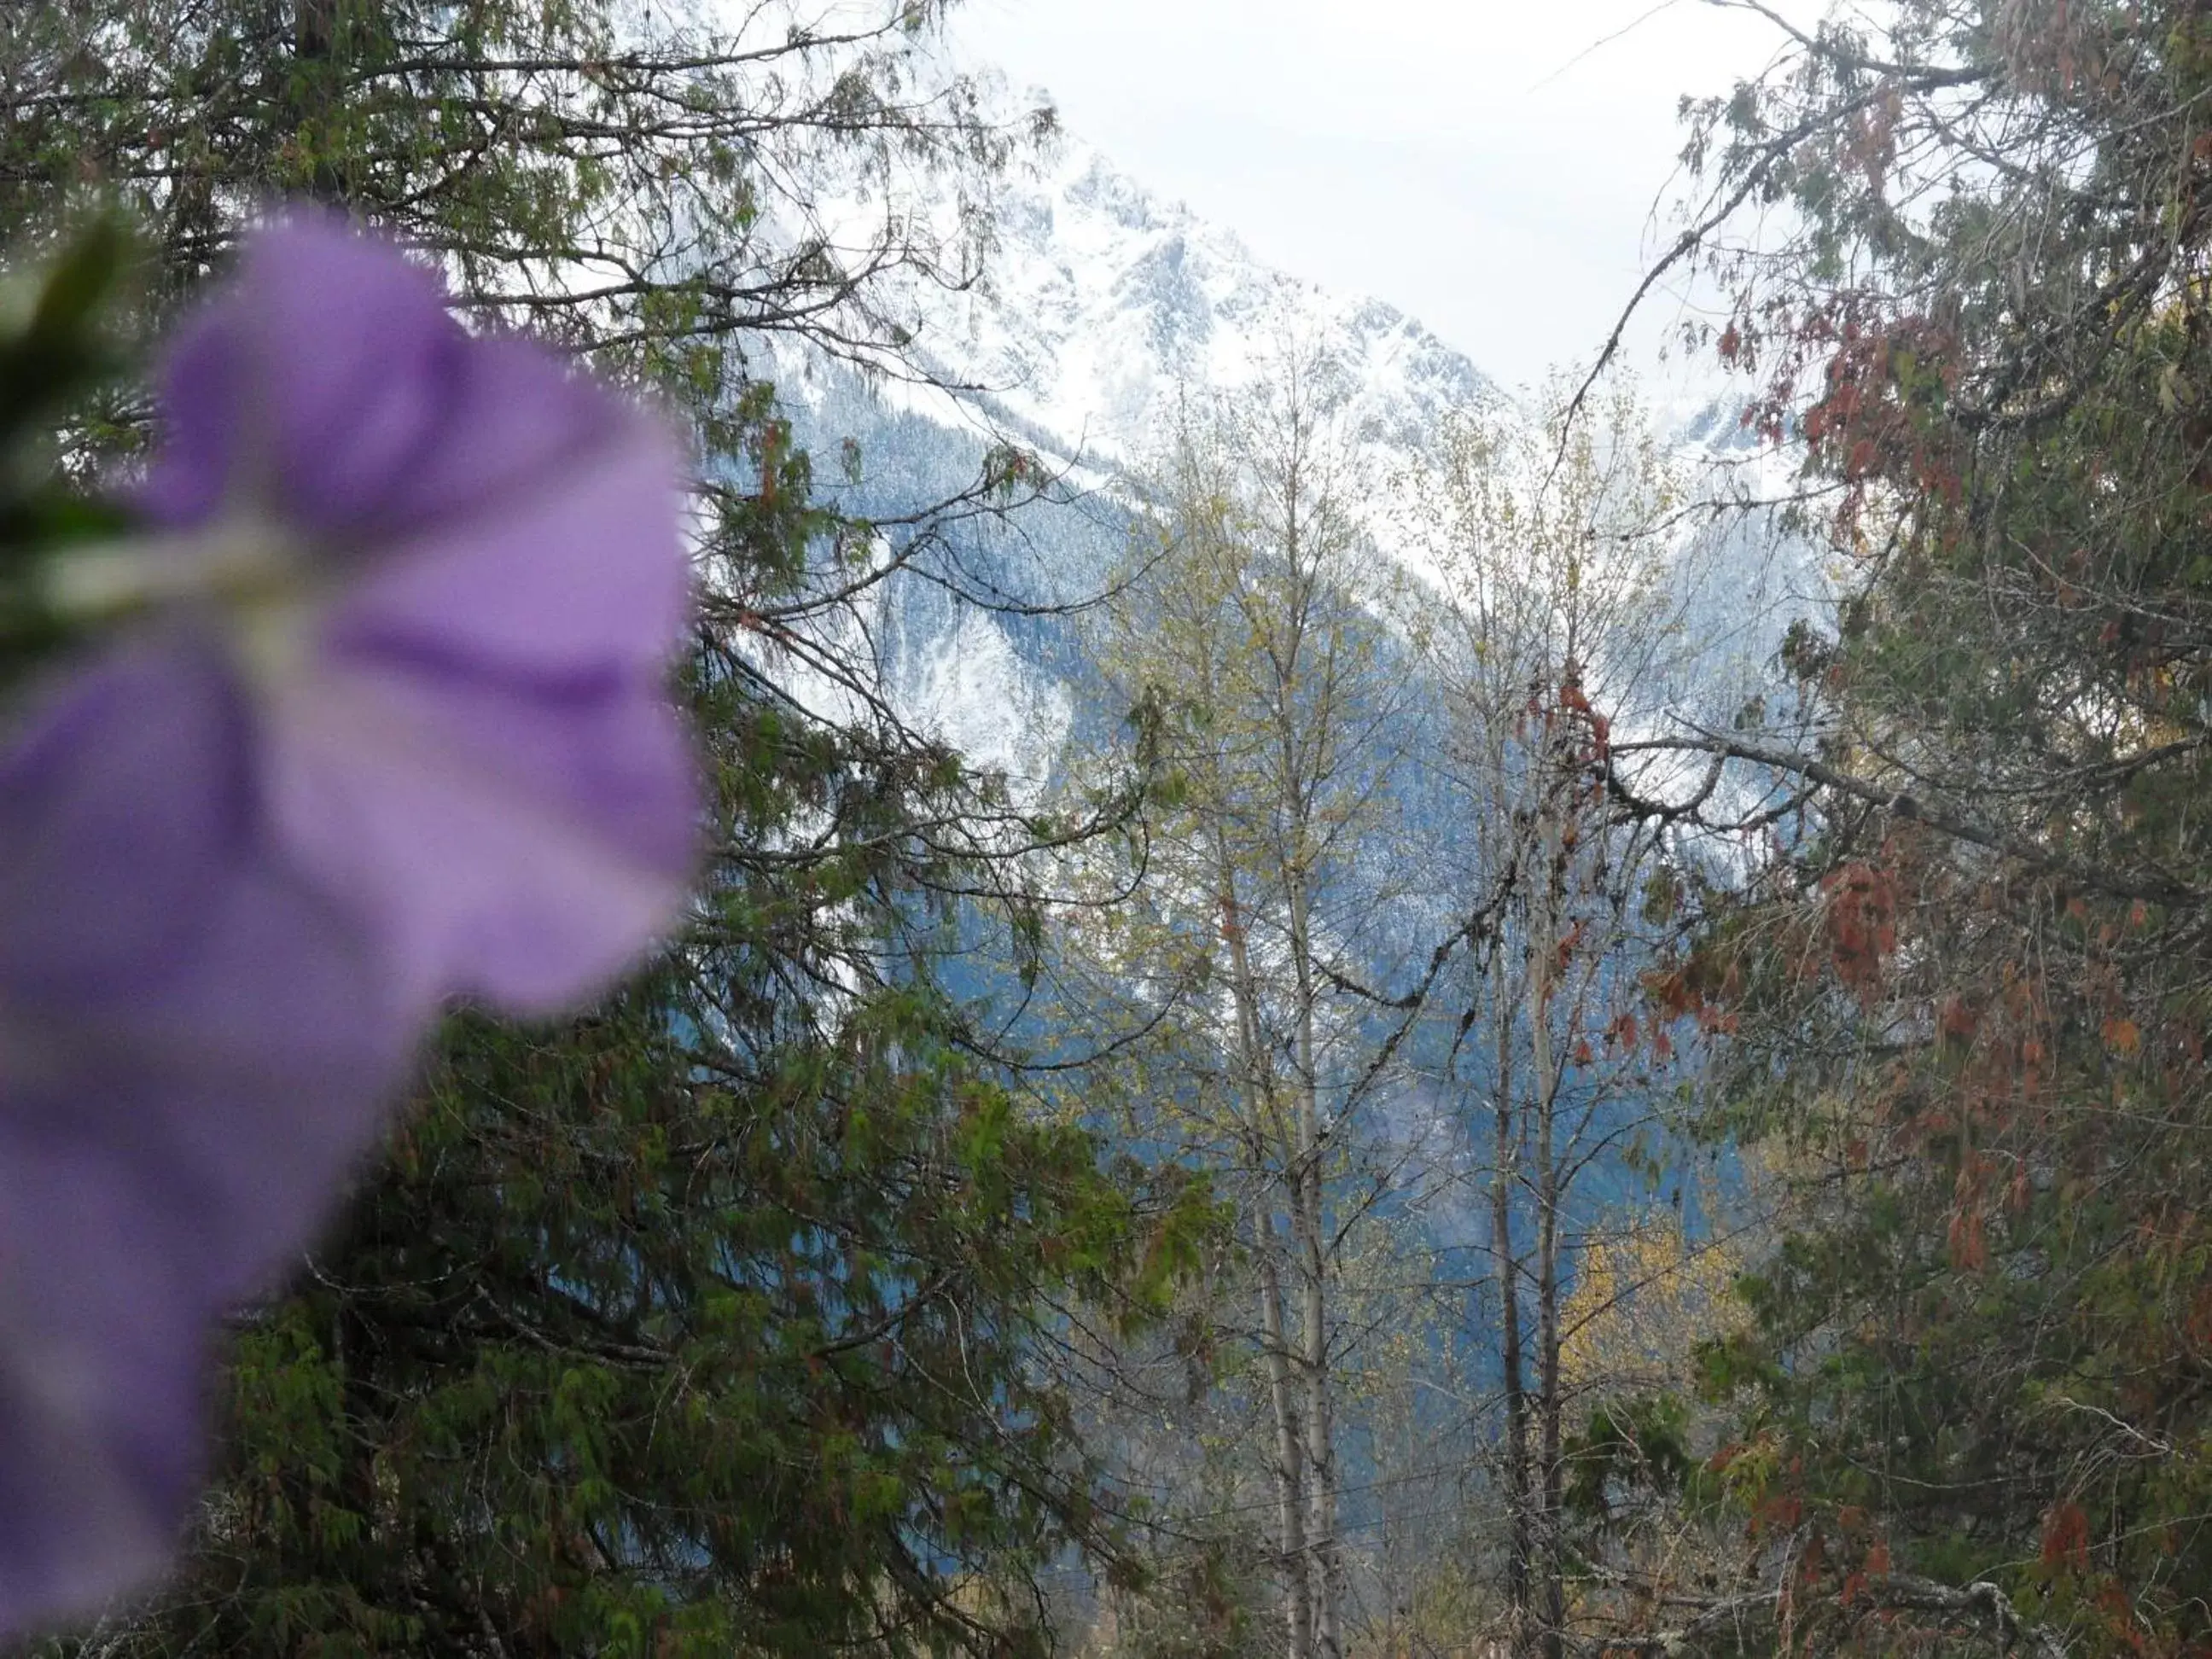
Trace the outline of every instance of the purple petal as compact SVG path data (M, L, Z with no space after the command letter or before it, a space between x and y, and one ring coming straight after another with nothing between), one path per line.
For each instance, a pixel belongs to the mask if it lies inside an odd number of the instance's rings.
M683 641L689 612L690 570L679 531L680 474L676 452L663 429L599 389L571 378L542 352L511 341L472 342L448 441L415 482L423 526L397 543L346 596L331 629L340 644L385 642L399 650L535 673L616 665L657 669Z
M213 1301L255 1284L309 1236L351 1161L374 1137L404 1073L421 1007L398 1000L375 933L291 866L241 801L240 781L254 763L238 696L200 648L182 641L139 644L86 670L59 696L33 743L0 763L6 787L0 854L0 1132L74 1144L139 1176L173 1217L167 1247Z
M13 1000L0 1007L7 1123L16 1132L76 1141L139 1176L163 1218L167 1251L211 1304L264 1288L321 1226L357 1159L374 1145L404 1081L421 1006L402 1005L392 991L381 951L301 879L249 854L217 881L213 922L185 959L105 999Z
M170 343L164 359L159 398L160 440L144 479L133 494L133 504L142 514L158 525L173 527L199 524L217 515L234 488L232 474L243 435L239 411L248 398L248 366L235 345L235 331L226 316L204 313Z
M546 1010L586 996L666 927L681 902L698 814L692 762L659 681L689 623L678 453L663 428L542 350L516 341L471 339L444 316L432 281L392 251L323 222L302 220L266 233L173 363L167 394L173 427L145 497L164 516L215 514L239 490L307 543L331 582L302 660L258 686L265 798L285 854L370 925L405 995L424 1006L459 990L517 1009Z
M675 919L692 872L698 808L695 763L680 720L657 685L639 677L611 675L537 684L471 677L392 657L337 656L273 709L270 798L284 842L331 889L357 895L376 917L410 994L464 991L516 1011L542 1012L574 1004L634 959Z
M410 482L447 434L444 418L468 339L445 307L438 279L387 246L361 237L329 221L299 218L265 229L250 243L237 277L186 331L167 356L161 402L166 432L140 501L150 517L172 526L204 520L234 501L251 499L332 544L332 551L374 534L408 501Z
M326 556L362 562L366 584L347 604L351 624L363 630L541 669L611 662L659 663L682 641L690 575L679 533L680 466L666 429L539 348L515 340L470 338L446 313L434 278L389 246L318 219L276 225L252 242L237 279L170 355L164 390L165 438L140 499L150 516L173 527L208 520L230 503L252 501L321 544Z
M82 993L157 973L201 927L212 896L210 881L242 833L247 813L244 712L235 686L210 653L178 641L136 647L93 664L49 691L0 765L0 984Z
M673 918L689 878L698 797L691 755L659 672L687 626L676 453L659 428L528 346L471 339L448 318L432 276L325 222L294 222L257 240L238 278L172 353L163 397L168 429L142 495L151 517L179 528L242 510L290 532L325 568L299 600L322 607L302 658L271 653L248 696L208 638L147 639L117 650L54 691L0 763L0 1629L99 1602L164 1562L191 1500L204 1324L223 1304L266 1284L320 1226L404 1074L415 1032L445 994L472 990L514 1009L555 1009L593 991Z
M201 1400L210 1306L175 1270L163 1231L133 1175L82 1141L28 1138L11 1128L0 1132L0 1632L20 1632L39 1621L87 1613L143 1583L165 1566L180 1536L195 1495L204 1429Z
M322 1222L403 1079L417 1011L396 1004L363 931L276 858L239 798L247 730L235 696L200 650L183 641L130 647L61 688L30 741L3 760L6 951L0 952L0 1633L98 1606L165 1565L188 1514L198 1476L204 1335L221 1308L275 1279ZM160 926L142 912L173 898L177 916Z

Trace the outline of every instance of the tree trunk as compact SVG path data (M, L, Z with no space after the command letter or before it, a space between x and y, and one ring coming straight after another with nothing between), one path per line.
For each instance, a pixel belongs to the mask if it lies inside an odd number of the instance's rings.
M1292 1168L1293 1227L1302 1279L1300 1358L1305 1392L1304 1419L1308 1466L1310 1579L1315 1613L1316 1651L1319 1659L1342 1659L1337 1475L1334 1448L1333 1386L1327 1301L1329 1247L1325 1198L1325 1152L1318 1094L1316 1005L1318 991L1313 969L1304 881L1295 853L1286 882L1292 959L1297 998L1296 1035L1296 1152Z
M1326 1206L1326 1149L1321 1120L1316 1013L1320 994L1311 930L1312 781L1327 763L1328 738L1312 743L1300 730L1298 689L1309 669L1304 631L1321 580L1306 543L1304 434L1294 432L1283 482L1282 553L1290 568L1289 601L1274 653L1276 736L1279 752L1279 792L1285 841L1276 847L1285 908L1294 997L1295 1152L1291 1165L1293 1229L1302 1279L1300 1359L1304 1382L1309 1509L1307 1539L1316 1659L1342 1659L1340 1559L1328 1300L1330 1248ZM1327 656L1313 689L1321 702L1305 713L1326 731L1337 716Z
M1262 1336L1270 1404L1276 1431L1275 1477L1290 1659L1316 1659L1314 1606L1309 1567L1304 1445L1284 1317L1277 1237L1272 1220L1272 1198L1261 1208L1260 1224Z
M1516 1651L1526 1652L1532 1644L1530 1576L1534 1540L1530 1510L1528 1414L1522 1358L1518 1257L1512 1239L1513 1182L1516 1173L1516 1115L1513 1099L1513 1024L1504 997L1499 996L1496 1032L1496 1114L1492 1188L1492 1248L1499 1298L1500 1368L1506 1420L1504 1485L1509 1527L1505 1584Z
M1285 1193L1295 1236L1301 1211L1293 1176L1267 1170L1267 1146L1271 1138L1279 1140L1273 1077L1263 1036L1242 908L1237 899L1235 867L1224 843L1216 836L1223 936L1229 948L1240 1070L1253 1166L1267 1182L1257 1217L1263 1358L1275 1435L1274 1475L1290 1659L1316 1659L1315 1610L1307 1521L1306 1443L1285 1311L1280 1243L1273 1217L1278 1189Z
M1309 1474L1308 1547L1317 1659L1341 1659L1343 1650L1340 1614L1342 1571L1337 1528L1339 1498L1334 1448L1334 1417L1324 1278L1326 1266L1321 1175L1317 1156L1308 1154L1297 1190L1299 1241L1304 1267L1301 1358L1306 1389L1305 1428Z
M1561 854L1559 829L1547 810L1540 892L1532 937L1529 1008L1532 1079L1537 1129L1539 1433L1536 1567L1544 1659L1562 1659L1565 1620L1561 1508L1562 1504L1559 1227L1559 1160L1555 1136L1559 1077L1550 1024L1559 945L1557 907Z

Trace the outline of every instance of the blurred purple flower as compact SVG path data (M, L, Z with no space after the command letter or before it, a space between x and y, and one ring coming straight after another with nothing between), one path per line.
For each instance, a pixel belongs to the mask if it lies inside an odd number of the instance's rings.
M0 757L0 1633L95 1604L164 1560L187 1513L198 1462L201 1346L222 1306L265 1285L307 1239L378 1128L422 1026L455 993L520 1012L554 1010L592 993L673 921L691 868L697 805L691 751L663 681L690 615L674 449L656 423L526 343L470 337L448 316L437 282L393 251L320 222L270 229L168 357L162 437L142 499L151 533L59 567L62 602L138 618L105 653L48 691Z
M252 786L248 713L229 667L198 642L162 638L125 647L78 674L35 712L0 765L0 1632L93 1606L164 1563L190 1507L203 1440L200 1396L209 1325L226 1303L260 1287L307 1237L379 1124L411 1048L414 1024L361 927L290 866L265 832Z
M696 816L693 757L664 686L669 659L689 627L689 569L680 536L678 458L660 425L525 342L471 337L449 317L436 280L388 248L306 220L267 231L249 251L239 278L171 355L163 403L169 429L142 498L148 514L246 599L237 633L254 683L265 799L276 834L305 868L371 915L410 992L431 997L466 992L517 1012L557 1009L603 984L672 919L693 868Z

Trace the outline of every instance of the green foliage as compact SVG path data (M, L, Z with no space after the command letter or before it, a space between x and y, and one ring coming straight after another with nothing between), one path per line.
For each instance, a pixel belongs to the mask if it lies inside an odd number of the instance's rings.
M1986 1577L2083 1653L2197 1651L2212 1636L2204 1364L2212 1103L2203 1066L2203 939L2212 884L2202 802L2211 779L2212 434L2200 404L2212 367L2212 224L2203 213L2212 35L2191 5L2003 6L1911 0L1869 26L1824 26L1764 82L1703 110L1697 144L1719 199L1788 201L1799 228L1756 251L1711 231L1704 252L1735 302L1719 350L1760 381L1750 424L1803 438L1807 483L1858 571L1833 641L1800 637L1784 657L1823 712L1819 826L1710 929L1706 963L1733 971L1740 1033L1708 1126L1753 1138L1795 1191L1791 1237L1742 1289L1757 1334L1707 1351L1707 1384L1741 1411L1740 1444L1769 1449L1735 1484L1753 1527L1826 1544L1807 1582L1841 1595L1870 1555L1957 1586Z
M1600 1404L1578 1433L1566 1438L1565 1452L1569 1469L1563 1498L1570 1511L1601 1521L1607 1517L1615 1499L1607 1494L1613 1486L1640 1486L1662 1492L1679 1492L1689 1485L1698 1468L1689 1451L1689 1408L1679 1397L1663 1394Z
M120 218L102 214L56 235L38 258L0 278L0 685L11 682L67 643L70 631L44 599L43 583L48 560L60 545L112 533L118 516L75 489L53 438L54 428L82 419L120 369L122 355L112 325L116 295L128 285L131 250L130 232Z
M523 1030L459 1015L346 1223L289 1291L242 1315L222 1393L226 1449L186 1571L151 1607L75 1645L85 1654L1009 1654L1040 1651L1048 1636L1029 1575L1074 1545L1114 1557L1116 1533L1048 1356L1074 1309L1110 1330L1156 1315L1214 1220L1203 1183L1103 1159L1089 1134L1036 1121L1010 1091L1017 1074L939 971L954 949L1035 959L1037 912L1021 854L1041 834L1078 839L1119 810L1104 786L1095 814L1040 827L875 699L836 621L858 568L884 575L873 529L830 513L758 368L775 331L843 356L887 362L900 341L884 304L896 282L966 282L988 228L973 202L1032 121L1003 126L928 51L936 5L896 5L833 32L771 6L718 27L713 10L542 0L58 0L0 17L0 228L32 249L76 197L106 197L148 226L149 272L131 327L161 319L227 255L248 214L275 195L315 197L437 256L484 321L525 325L662 398L704 458L699 556L707 623L684 687L699 713L714 810L694 922L661 960L597 1012L559 1028ZM35 357L70 313L88 241L69 244L29 321L0 348ZM1008 452L958 501L915 504L915 544L936 519L1017 505L1034 486ZM143 407L64 428L57 464L81 474L132 444ZM813 204L832 191L884 205L882 240L834 247ZM847 712L815 709L792 653Z
M1042 1651L1014 1594L1024 1575L1073 1541L1113 1549L1065 1403L1031 1362L1045 1293L1114 1303L1125 1263L1163 1279L1188 1261L1189 1209L1146 1205L1139 1172L1101 1167L1087 1136L1025 1122L955 1047L940 998L892 988L854 1012L837 1052L797 1045L740 1069L728 1050L679 1036L691 1007L669 969L560 1032L522 1032L461 1017L384 1169L294 1295L250 1316L228 1377L229 1462L202 1530L191 1581L109 1651L161 1654L211 1643L222 1652L477 1652L489 1627L516 1654Z
M1262 1604L1266 1571L1258 1540L1206 1535L1182 1539L1139 1591L1117 1596L1114 1603L1115 1638L1107 1650L1114 1659L1257 1659L1278 1650L1281 1635Z

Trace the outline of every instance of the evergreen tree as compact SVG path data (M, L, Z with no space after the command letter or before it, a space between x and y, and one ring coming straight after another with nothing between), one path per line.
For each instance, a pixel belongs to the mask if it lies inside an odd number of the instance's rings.
M1698 112L1692 152L1712 191L1676 252L1705 261L1732 302L1713 346L1757 385L1746 424L1802 442L1808 491L1855 572L1835 638L1804 629L1788 654L1812 708L1803 726L1686 739L1764 769L1785 792L1765 819L1796 833L1744 894L1718 908L1678 996L1724 1004L1741 1025L1709 1127L1771 1143L1798 1184L1793 1237L1745 1286L1758 1328L1708 1352L1709 1384L1744 1413L1723 1474L1765 1548L1766 1578L1729 1616L1790 1621L1797 1639L1883 1651L1912 1623L2080 1651L2192 1652L2212 1637L2203 1326L2209 1306L2203 933L2212 908L2212 848L2203 831L2208 735L2208 325L2205 99L2212 86L2212 25L2196 5L1908 1L1871 21L1794 34L1775 72ZM1787 204L1784 234L1739 238L1735 210Z
M939 969L945 953L1028 913L1026 847L1111 819L1121 800L1042 826L898 720L844 625L855 595L940 552L946 523L1014 504L1023 468L999 455L969 493L887 527L848 522L821 506L762 372L794 349L897 366L901 283L973 279L989 179L1036 121L998 125L973 86L937 67L934 5L891 5L834 31L772 6L723 27L713 10L510 0L70 1L0 17L0 225L32 247L79 197L119 198L151 228L146 316L165 316L225 255L246 216L276 195L311 196L439 256L483 320L545 333L672 407L702 455L700 567L706 625L690 678L715 809L695 923L661 962L593 1015L553 1030L516 1030L459 1015L384 1165L296 1284L241 1315L223 1397L227 1454L187 1570L167 1595L74 1643L83 1653L746 1653L1033 1651L1046 1638L1027 1573L1071 1543L1112 1548L1087 1460L1035 1346L1064 1305L1139 1316L1187 1256L1200 1189L1101 1164L1093 1139L1015 1110L1002 1061ZM132 441L127 400L75 428L83 465Z

